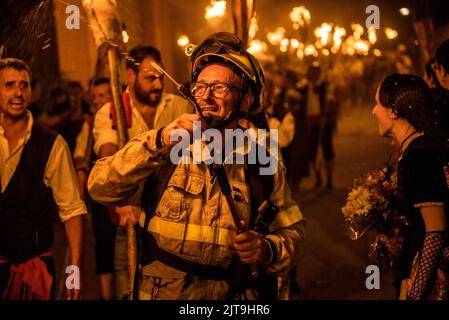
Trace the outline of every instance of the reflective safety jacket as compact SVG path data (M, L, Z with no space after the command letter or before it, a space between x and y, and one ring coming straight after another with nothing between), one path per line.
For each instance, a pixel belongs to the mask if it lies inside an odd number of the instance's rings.
M175 170L148 226L148 230L153 236L161 249L185 259L204 265L228 267L235 255L234 242L236 228L226 201L216 180L210 174L206 164L180 163ZM168 149L158 148L156 143L157 129L138 135L113 156L101 159L96 164L91 172L88 182L88 190L93 199L102 203L114 205L139 204L139 199L132 198L142 187L149 175L167 161ZM305 220L296 202L291 198L291 194L285 178L285 168L280 160L279 167L274 176L274 186L270 199L280 210L265 236L274 242L276 250L276 260L264 268L270 273L279 275L287 273L297 262L299 241L304 238ZM232 189L233 197L242 219L248 223L251 211L250 188L245 178L245 169L243 164L224 165ZM161 268L160 263L144 267L143 273L149 276L156 276L164 278L179 278L183 273L171 268ZM144 226L145 215L142 210L139 221L140 226Z

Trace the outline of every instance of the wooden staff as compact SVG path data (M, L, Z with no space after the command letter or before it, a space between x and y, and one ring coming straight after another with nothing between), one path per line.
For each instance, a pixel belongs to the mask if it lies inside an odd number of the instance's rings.
M250 23L255 11L255 0L233 0L232 4L233 4L232 8L233 14L234 28L234 32L241 40L247 47L248 43L248 39L249 29Z
M88 14L89 24L93 33L98 48L107 43L107 51L109 67L111 89L115 115L116 115L116 128L118 139L118 147L121 148L125 145L128 139L127 130L125 122L123 103L121 97L119 50L119 44L122 43L120 35L120 26L115 2L111 0L84 0L83 4ZM136 265L136 240L134 226L128 219L126 229L127 229L128 249L128 298L130 301L133 297L134 281Z

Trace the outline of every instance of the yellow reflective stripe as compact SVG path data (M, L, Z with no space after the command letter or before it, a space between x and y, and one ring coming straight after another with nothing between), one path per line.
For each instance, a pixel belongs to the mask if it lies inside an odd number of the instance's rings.
M276 217L271 224L270 223L269 230L270 232L276 230L283 228L288 227L302 220L304 220L304 217L298 206L295 205L290 207L279 212Z
M233 242L236 235L236 231L223 228L216 228L209 226L190 224L181 223L173 221L169 221L162 219L155 215L150 221L147 231L161 235L163 237L184 241L194 241L215 244L226 246L233 246ZM139 223L143 228L145 219L144 215L140 215Z

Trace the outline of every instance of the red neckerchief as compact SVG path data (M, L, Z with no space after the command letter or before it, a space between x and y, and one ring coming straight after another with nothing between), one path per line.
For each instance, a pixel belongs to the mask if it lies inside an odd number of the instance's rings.
M122 93L122 100L124 109L125 123L125 124L127 128L131 128L132 124L132 112L130 104L130 98L129 93L125 91L125 92ZM111 101L110 104L110 118L112 121L112 128L116 130L117 118L115 112L113 101Z

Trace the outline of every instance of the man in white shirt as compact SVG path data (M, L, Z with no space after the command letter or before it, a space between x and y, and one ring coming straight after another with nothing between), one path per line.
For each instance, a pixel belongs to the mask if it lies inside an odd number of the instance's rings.
M55 277L53 254L53 224L55 213L59 211L59 218L64 224L70 251L70 265L81 268L83 230L82 217L87 211L84 203L80 197L70 152L67 144L61 136L34 122L31 114L28 110L31 93L30 83L31 79L30 69L22 60L10 58L0 60L0 176L1 184L0 207L0 299L50 299L54 297ZM77 279L73 289L67 291L67 299L79 299L81 294Z
M141 133L167 125L183 114L193 112L193 106L186 100L179 96L163 92L164 85L163 75L151 65L152 61L163 67L161 55L158 49L150 46L137 46L130 50L127 60L128 89L122 95L123 104L125 109L125 120L127 127L128 138L130 139ZM94 142L94 151L98 158L114 155L118 150L118 140L115 125L113 108L111 103L106 103L96 114L93 130ZM118 227L116 237L116 256L115 261L116 291L118 299L127 293L127 274L128 276L126 253L126 229ZM125 221L130 217L134 217L134 210L141 210L137 207L126 206L124 207L117 207L118 219Z

